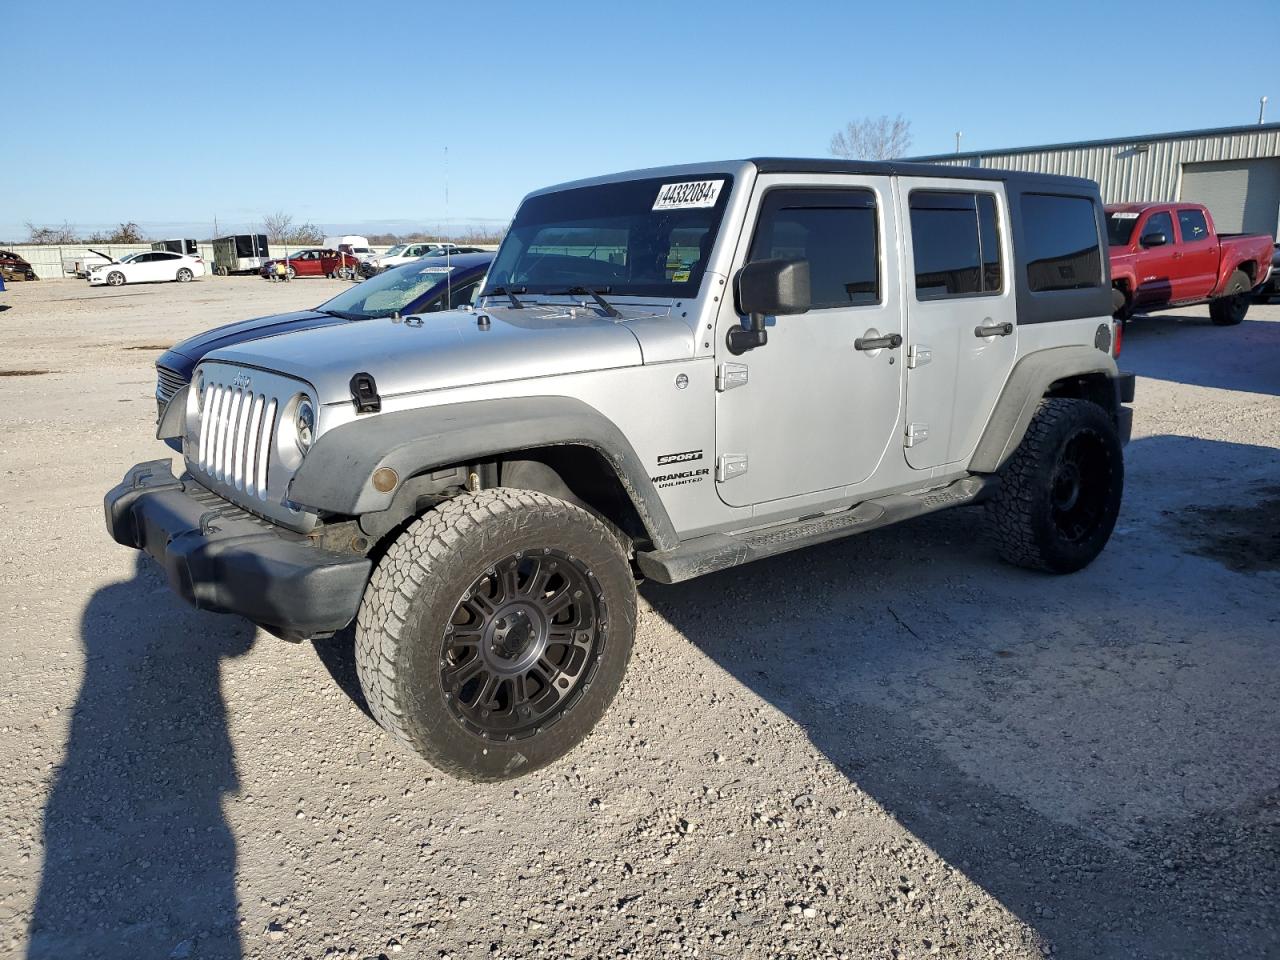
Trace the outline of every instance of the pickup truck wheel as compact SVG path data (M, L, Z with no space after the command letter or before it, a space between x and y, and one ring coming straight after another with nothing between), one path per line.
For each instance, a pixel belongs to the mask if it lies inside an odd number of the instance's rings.
M1250 301L1251 282L1247 274L1242 271L1235 271L1228 280L1223 296L1210 302L1210 313L1212 321L1215 325L1224 326L1237 325L1243 321L1249 308Z
M356 621L356 664L361 685L375 719L396 738L440 770L472 781L496 781L523 775L557 759L584 739L616 695L630 656L636 625L635 581L625 552L607 527L584 509L538 492L497 488L451 499L418 519L392 544L373 574Z
M1044 398L1019 446L1002 469L996 494L986 508L1000 557L1014 565L1057 573L1070 573L1086 567L1104 548L1116 523L1122 497L1124 468L1122 446L1114 425L1104 409L1090 401L1067 398Z
M1113 318L1119 321L1127 320L1130 314L1130 309L1128 297L1123 290L1117 287L1113 287Z

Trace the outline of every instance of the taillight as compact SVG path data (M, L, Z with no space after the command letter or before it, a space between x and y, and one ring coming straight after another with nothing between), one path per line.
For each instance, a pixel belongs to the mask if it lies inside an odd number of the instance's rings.
M1123 321L1117 321L1114 323L1113 340L1113 357L1119 357L1122 349L1123 341L1123 334L1125 325Z

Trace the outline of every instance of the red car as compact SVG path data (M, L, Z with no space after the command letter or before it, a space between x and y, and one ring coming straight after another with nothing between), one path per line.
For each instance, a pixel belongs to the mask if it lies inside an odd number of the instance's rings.
M1218 325L1236 325L1244 319L1254 290L1267 282L1272 267L1273 239L1266 235L1217 234L1209 211L1202 205L1191 203L1132 203L1106 206L1106 211L1115 312L1119 319L1161 308L1209 303L1212 321Z
M310 248L297 251L284 258L269 260L260 268L260 275L267 279L275 276L276 263L286 264L288 278L314 276L332 277L340 270L348 269L354 272L358 268L359 260L351 255L331 249L321 248Z

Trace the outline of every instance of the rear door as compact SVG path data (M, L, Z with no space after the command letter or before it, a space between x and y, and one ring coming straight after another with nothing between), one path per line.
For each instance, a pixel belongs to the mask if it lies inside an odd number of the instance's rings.
M732 269L733 274L746 262L765 259L806 259L810 264L812 307L806 314L768 318L768 344L737 357L728 352L724 337L730 325L741 321L730 296L724 300L717 333L717 489L723 501L734 506L761 504L829 489L837 497L842 487L868 478L882 460L895 435L901 401L901 345L859 350L858 342L902 335L902 309L896 252L898 241L890 178L881 176L761 176L757 181Z
M1177 213L1177 223L1179 234L1180 271L1174 280L1174 296L1180 300L1193 300L1207 298L1216 284L1219 259L1219 245L1216 237L1210 230L1203 212L1195 208L1178 208Z
M963 460L972 452L1016 358L1018 333L1010 271L1011 253L1008 209L1003 185L997 182L903 178L899 182L899 204L908 228L904 262L907 278L906 420L902 439L908 464L915 469L926 469Z

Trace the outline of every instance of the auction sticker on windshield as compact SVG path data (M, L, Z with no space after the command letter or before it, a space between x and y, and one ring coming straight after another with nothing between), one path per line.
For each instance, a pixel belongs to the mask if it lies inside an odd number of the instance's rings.
M664 184L660 188L652 210L663 210L692 208L705 208L714 206L724 182L722 179Z

